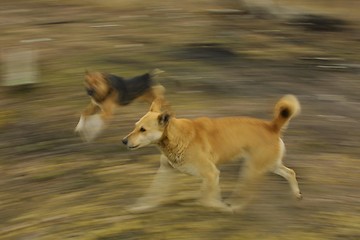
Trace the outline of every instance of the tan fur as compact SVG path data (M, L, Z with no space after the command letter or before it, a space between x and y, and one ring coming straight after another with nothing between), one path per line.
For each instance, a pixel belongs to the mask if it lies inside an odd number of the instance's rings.
M291 95L286 95L275 105L273 122L272 123L274 128L280 130L280 129L284 130L287 126L288 123L291 119L292 118L296 116L300 113L301 108L299 103L295 96ZM287 109L289 112L290 116L287 118L283 118L281 115L281 111Z
M271 121L267 121L248 117L205 118L189 119L178 119L169 114L156 111L155 105L160 103L153 103L150 111L135 124L135 129L122 141L131 149L135 149L156 143L162 153L161 165L158 174L166 175L173 168L185 173L201 177L203 181L201 204L227 211L239 209L243 206L233 200L234 205L230 207L222 202L219 184L219 171L216 166L236 159L245 158L245 163L242 173L242 181L234 192L235 199L238 193L246 194L248 189L260 176L269 171L280 175L287 179L295 196L301 199L301 194L296 180L294 171L285 167L282 163L285 147L280 137L281 131L292 117L299 113L300 105L295 96L288 95L279 100L274 109L275 118ZM161 182L162 176L157 176L146 198L150 205L156 205L159 201L157 196L154 196L154 186L166 189L167 182Z

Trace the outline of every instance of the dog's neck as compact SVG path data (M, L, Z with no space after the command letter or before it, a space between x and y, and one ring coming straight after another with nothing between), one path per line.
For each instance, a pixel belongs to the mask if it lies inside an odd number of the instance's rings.
M188 148L191 141L194 136L194 131L191 131L190 127L192 126L187 119L177 119L174 117L169 120L169 121L164 131L163 135L161 139L158 143L158 146L165 155L169 160L173 166L177 166L181 165L184 161L184 157L185 153Z

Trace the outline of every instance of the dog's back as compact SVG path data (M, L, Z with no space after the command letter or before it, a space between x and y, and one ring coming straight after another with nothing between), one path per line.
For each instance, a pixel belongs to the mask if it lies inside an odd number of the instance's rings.
M110 85L117 90L118 94L118 103L121 105L126 105L130 103L135 99L139 97L149 90L152 85L153 85L151 77L152 76L148 73L128 79L125 80L124 78L111 74L106 74L105 76Z
M255 151L259 151L259 147L262 147L261 151L265 151L267 146L272 147L276 141L278 143L279 136L279 132L273 130L270 122L258 119L245 117L228 117L224 118L217 118L213 119L205 118L201 118L193 120L193 124L197 136L194 140L194 144L189 145L195 145L199 144L208 149L212 156L215 163L218 164L232 160L241 157L245 157Z
M259 159L263 159L260 155L276 157L282 155L280 143L281 132L287 125L290 119L301 111L297 98L291 95L287 95L278 101L274 109L274 117L272 121L268 121L255 118L245 117L205 118L200 118L192 120L192 125L196 134L193 140L195 142L188 144L195 146L199 144L211 154L214 162L217 164L241 157L255 156Z

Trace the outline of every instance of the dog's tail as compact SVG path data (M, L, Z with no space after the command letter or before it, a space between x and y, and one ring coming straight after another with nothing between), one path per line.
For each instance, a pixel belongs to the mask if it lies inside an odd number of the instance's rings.
M156 68L154 69L149 73L152 78L157 76L158 75L159 75L165 72L166 71L164 71L160 69Z
M156 97L162 97L163 99L165 92L165 87L164 87L159 83L155 80L153 87L153 91ZM155 78L159 75L166 72L160 69L156 68L157 69L154 69L149 73L152 80Z
M274 130L279 132L280 131L286 129L287 126L290 120L291 119L300 113L301 108L298 99L293 95L286 95L280 99L276 104L274 110L274 117L271 123Z

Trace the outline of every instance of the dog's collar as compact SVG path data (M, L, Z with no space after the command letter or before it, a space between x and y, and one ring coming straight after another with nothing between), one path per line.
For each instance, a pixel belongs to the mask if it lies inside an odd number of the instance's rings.
M159 148L168 159L169 160L169 164L174 168L176 168L180 166L184 163L184 154L187 148L188 147L182 144L173 144L173 141L168 137L167 132L168 130L166 125L164 132L162 136L159 140L157 144Z

